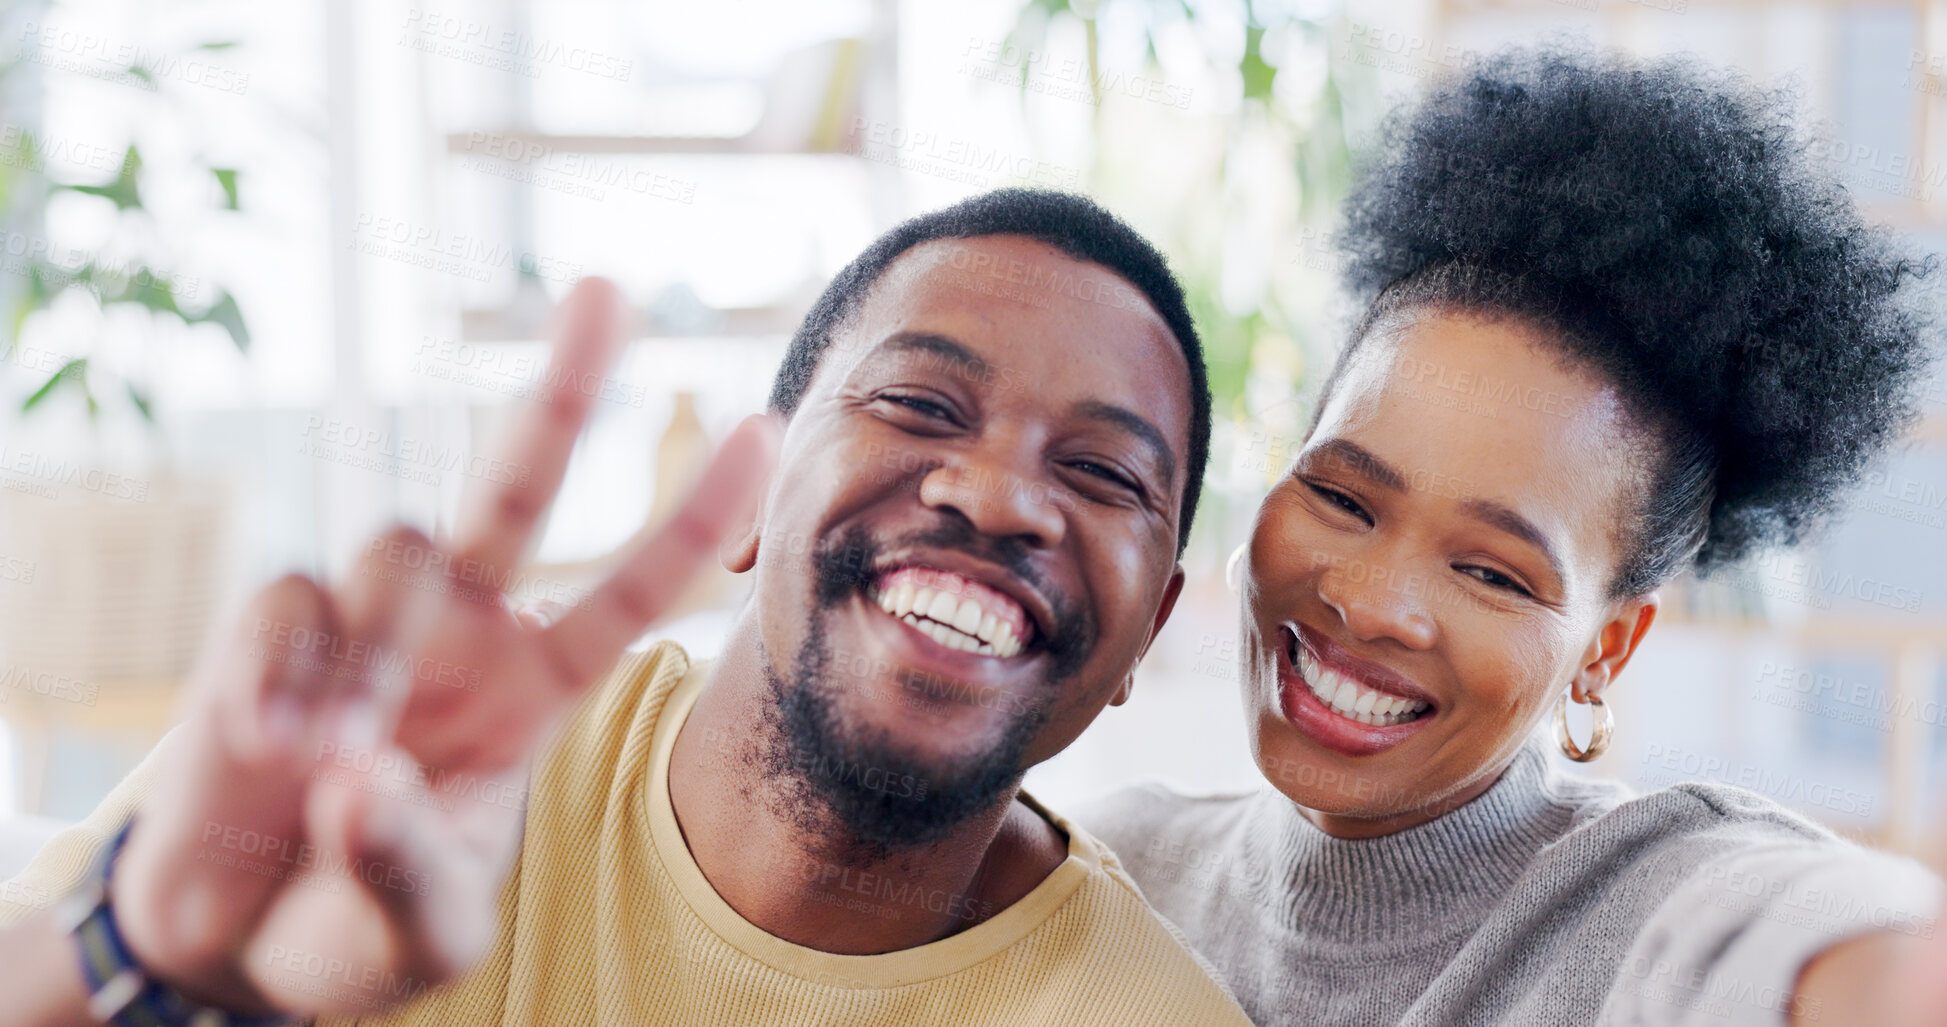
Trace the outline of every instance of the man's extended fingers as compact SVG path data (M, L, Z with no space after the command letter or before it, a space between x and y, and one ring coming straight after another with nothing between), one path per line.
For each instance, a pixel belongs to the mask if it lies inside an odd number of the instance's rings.
M223 963L238 934L254 922L284 882L224 862L225 846L245 831L293 850L302 838L302 813L325 682L311 643L336 629L330 598L316 583L300 575L286 575L253 595L230 630L214 635L198 670L184 721L165 735L150 759L159 762L155 777L164 782L143 803L140 823L118 863L113 886L124 940L152 973L211 982L210 969Z
M336 625L328 596L315 581L293 573L268 584L248 601L232 629L212 634L193 677L192 716L206 717L229 755L247 765L286 760L315 727L314 718L320 695L329 686L308 653L314 639L330 636Z
M411 525L397 524L372 537L353 564L350 573L334 588L338 614L349 636L379 647L393 644L393 634L416 590L424 591L440 583L437 578L419 571L443 565L444 557L434 543L422 532Z
M459 561L452 571L464 578L471 575L491 583L505 579L519 562L532 532L560 488L575 442L600 391L583 387L606 373L619 346L620 296L613 284L601 278L582 279L562 305L556 343L545 381L549 384L544 395L528 404L502 448L503 460L490 468L486 483L468 500L454 537Z
M497 918L490 898L518 848L523 809L497 801L501 795L525 795L525 774L455 778L426 773L403 750L383 745L363 762L331 767L306 797L307 838L318 847L321 864L367 868L352 885L365 893L357 899L335 891L307 897L319 919L329 919L332 904L369 900L381 914L368 924L378 932L364 942L374 963L401 958L386 949L401 948L408 973L435 983L477 961L493 937Z
M715 559L721 538L745 526L768 480L778 444L776 424L765 416L749 417L725 442L687 499L661 528L626 555L620 567L581 604L571 610L541 637L553 666L564 669L567 687L578 688L595 679L678 597L697 573Z
M373 740L389 736L398 716L413 695L419 658L445 617L450 596L466 594L445 575L443 553L422 533L409 525L397 525L372 539L337 592L337 611L349 634L337 672L343 680L341 717L360 724L360 731Z

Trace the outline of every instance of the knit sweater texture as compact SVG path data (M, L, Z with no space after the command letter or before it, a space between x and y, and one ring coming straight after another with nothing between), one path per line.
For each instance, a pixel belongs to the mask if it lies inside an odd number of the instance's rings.
M1214 963L1256 1024L1316 1027L1652 1024L1668 1027L1783 1025L1794 1012L1831 1023L1845 1019L1792 991L1805 960L1837 941L1879 929L1931 936L1939 880L1910 860L1861 848L1746 789L1687 782L1638 796L1623 785L1566 774L1533 738L1488 793L1427 824L1375 839L1341 840L1324 834L1273 788L1215 797L1187 797L1157 786L1134 787L1077 809L1074 817L1116 850L1150 901Z

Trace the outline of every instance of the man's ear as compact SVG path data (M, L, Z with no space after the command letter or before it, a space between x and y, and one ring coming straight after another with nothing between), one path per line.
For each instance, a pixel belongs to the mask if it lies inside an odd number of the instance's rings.
M1572 696L1576 702L1586 702L1590 696L1600 697L1626 666L1653 622L1660 606L1659 596L1653 592L1623 602L1603 625L1585 653L1583 665L1572 680Z
M1186 579L1184 568L1178 563L1174 567L1161 599L1157 613L1137 658L1137 665L1146 654L1170 616L1179 597ZM1110 700L1109 705L1122 705L1132 696L1136 666L1132 665L1114 696Z
M752 569L755 565L760 545L761 531L753 518L753 523L739 535L726 538L719 546L719 557L721 565L731 573L742 574Z
M771 477L760 500L751 509L749 522L742 530L728 533L719 544L719 560L724 569L734 574L747 573L754 567L758 558L763 530L768 520L768 512L779 464L783 461L783 435L789 424L789 417L769 409L764 416L774 429Z
M719 559L722 566L731 573L740 574L748 572L755 566L760 550L764 524L767 518L768 497L753 509L750 522L742 531L727 535L719 545Z

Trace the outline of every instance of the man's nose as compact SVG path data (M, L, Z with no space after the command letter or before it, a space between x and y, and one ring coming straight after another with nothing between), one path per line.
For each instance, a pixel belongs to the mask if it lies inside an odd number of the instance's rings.
M996 447L966 452L928 471L920 482L920 500L931 509L952 509L964 517L981 533L995 538L1012 537L1038 548L1052 548L1065 537L1068 494L1037 472L1041 461L997 451Z

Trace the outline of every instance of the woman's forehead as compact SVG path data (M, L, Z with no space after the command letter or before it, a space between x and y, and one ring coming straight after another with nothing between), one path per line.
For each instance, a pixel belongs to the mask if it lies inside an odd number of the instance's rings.
M1372 336L1353 353L1328 398L1312 443L1345 437L1416 480L1439 480L1446 488L1532 512L1533 519L1557 524L1570 548L1608 553L1622 505L1635 501L1642 471L1638 436L1629 409L1614 386L1596 374L1568 363L1542 332L1519 321L1432 312Z

